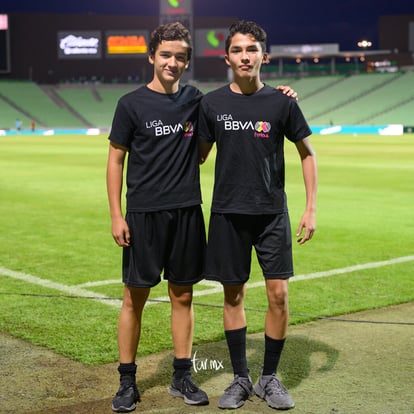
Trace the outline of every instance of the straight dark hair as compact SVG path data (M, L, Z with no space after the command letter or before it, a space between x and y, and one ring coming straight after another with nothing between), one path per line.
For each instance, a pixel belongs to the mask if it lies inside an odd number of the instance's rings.
M234 35L238 33L245 34L249 34L253 36L256 41L260 43L263 52L266 52L267 35L264 29L259 25L255 22L251 21L239 20L232 24L229 28L229 33L226 39L225 44L225 48L226 54L228 54L231 41Z

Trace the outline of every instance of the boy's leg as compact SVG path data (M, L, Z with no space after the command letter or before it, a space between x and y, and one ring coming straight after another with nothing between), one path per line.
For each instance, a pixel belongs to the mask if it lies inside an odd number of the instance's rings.
M265 323L265 331L266 335L274 339L285 339L287 332L289 315L288 302L288 279L266 279L266 288L268 303L268 308Z
M193 333L194 327L194 316L192 302L193 286L181 286L168 282L168 291L171 303L171 330L174 348L174 353L176 358L191 358Z
M224 320L224 327L225 331L234 330L245 328L247 324L246 319L244 307L244 301L246 289L246 285L245 284L241 285L224 285L224 312L223 316Z
M223 315L224 323L224 328L229 352L234 374L241 377L247 378L249 374L246 353L246 338L247 324L244 306L244 301L246 289L246 284L241 285L228 285L224 286L224 311Z
M294 407L294 403L288 392L281 382L276 378L277 369L283 349L287 332L289 314L288 307L288 279L266 279L266 287L268 302L268 310L266 315L265 328L265 351L263 369L262 375L257 382L254 387L256 394L267 402L270 407L278 409L288 409Z
M136 288L125 286L122 306L118 323L118 344L120 359L120 363L126 363L135 362L136 355L141 331L141 326L142 312L150 292L150 288Z
M134 288L125 286L123 301L118 323L118 343L120 363L118 370L120 374L120 386L118 391L112 402L112 410L116 412L125 412L134 410L136 406L136 402L141 400L138 389L136 385L136 367L135 362L141 329L142 312L150 291L150 288Z
M219 408L226 409L233 409L241 407L248 398L254 394L248 368L246 353L246 335L247 327L244 305L244 300L246 288L244 283L243 285L224 285L224 328L235 380L227 387L218 404Z
M169 389L169 393L173 396L183 398L185 403L192 405L207 405L209 402L207 394L196 386L191 377L191 370L192 364L191 359L192 345L194 326L194 316L192 302L192 294L193 290L192 285L185 286L181 286L168 282L169 295L171 302L171 329L175 356L173 364L174 370L174 374L172 383Z
M268 304L268 310L266 315L265 330L265 353L262 375L269 375L276 374L281 355L284 345L287 332L289 315L288 304L288 279L266 279L266 285Z

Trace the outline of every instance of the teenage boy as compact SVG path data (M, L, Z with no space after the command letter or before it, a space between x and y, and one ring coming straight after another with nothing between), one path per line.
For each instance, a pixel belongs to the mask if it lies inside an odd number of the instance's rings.
M207 394L196 386L191 377L191 358L193 327L193 316L192 299L193 285L202 279L202 270L205 247L205 229L201 206L197 141L195 133L201 91L191 86L181 86L179 81L189 64L192 50L190 33L180 22L159 26L152 34L149 45L149 60L154 68L153 80L146 85L122 97L117 105L109 138L110 142L107 169L107 187L112 225L112 234L116 243L123 248L123 273L124 293L118 326L118 335L120 387L112 403L113 412L126 412L134 410L140 397L136 382L136 355L140 338L142 313L151 289L161 281L160 275L164 270L164 279L168 280L168 292L171 303L171 327L175 358L173 362L174 374L168 393L176 397L182 397L185 403L193 405L205 405L209 403ZM124 220L121 208L121 198L124 163L128 151L127 180L127 213Z
M315 213L316 209L317 171L315 154L309 140L311 131L295 100L264 84L260 77L260 66L268 61L266 50L266 32L254 22L239 21L231 26L225 45L226 51L225 60L232 70L234 77L233 82L206 95L201 101L199 122L200 162L204 162L214 142L217 147L214 188L208 239L205 274L207 279L220 281L224 288L224 328L234 374L234 379L219 400L218 408L233 409L241 407L250 396L256 394L267 402L270 407L278 409L294 408L293 400L276 375L278 365L285 341L288 323L288 280L293 274L291 232L285 192L284 157L284 136L296 145L301 161L306 193L306 206L296 234L299 244L303 244L312 238L316 227ZM246 284L249 278L251 259L251 252L253 245L264 275L268 305L264 328L265 344L264 360L261 375L253 388L246 356L246 336L247 324L244 307Z

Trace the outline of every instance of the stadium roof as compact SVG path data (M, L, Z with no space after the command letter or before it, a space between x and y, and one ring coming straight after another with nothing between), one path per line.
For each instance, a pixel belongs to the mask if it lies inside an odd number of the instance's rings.
M359 58L363 57L372 56L387 55L393 52L390 50L356 50L352 51L348 51L326 52L312 52L308 53L296 52L286 52L270 53L268 57L275 59L285 58L292 59L299 59L330 58Z

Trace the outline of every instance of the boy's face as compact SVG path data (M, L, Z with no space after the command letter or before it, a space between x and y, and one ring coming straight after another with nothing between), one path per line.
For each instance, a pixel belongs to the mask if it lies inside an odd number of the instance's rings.
M267 61L267 54L263 51L260 43L250 34L237 33L232 37L228 52L228 53L225 57L226 62L232 69L236 77L244 78L245 77L250 78L259 76L262 63Z
M172 41L162 41L158 46L155 52L155 55L150 55L149 58L150 63L154 65L154 75L160 82L174 83L180 80L189 63L188 58L188 50L189 46L184 40L176 40Z

